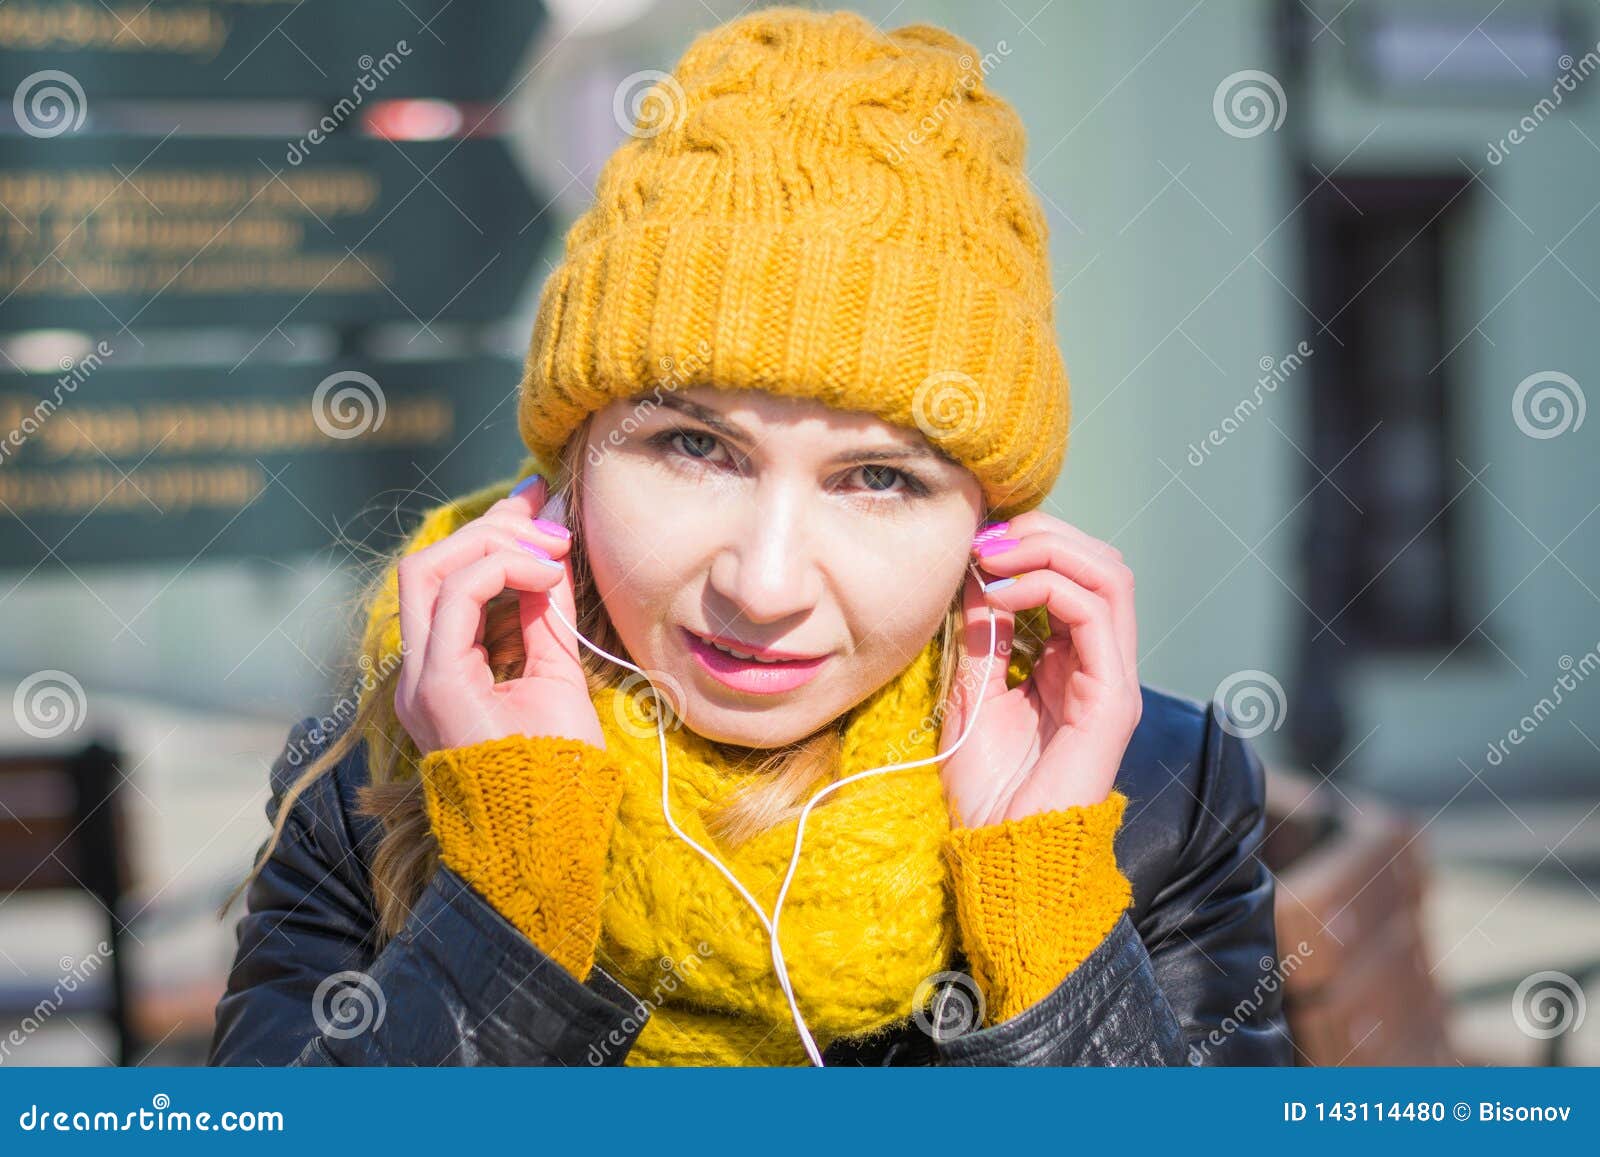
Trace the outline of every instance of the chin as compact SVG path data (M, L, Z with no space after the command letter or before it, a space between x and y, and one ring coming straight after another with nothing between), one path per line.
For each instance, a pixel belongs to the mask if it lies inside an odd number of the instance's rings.
M698 735L717 743L756 749L778 747L797 741L816 731L825 721L795 724L785 711L780 722L779 713L757 707L744 711L709 706L703 701L688 704L689 715L685 722Z

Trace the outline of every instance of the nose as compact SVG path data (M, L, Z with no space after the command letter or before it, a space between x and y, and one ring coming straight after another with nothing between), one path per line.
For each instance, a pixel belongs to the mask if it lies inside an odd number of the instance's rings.
M810 532L803 498L798 488L776 479L764 481L754 489L750 503L727 520L725 545L712 564L710 586L725 602L724 612L750 623L774 623L806 612L816 605L820 590L817 549Z

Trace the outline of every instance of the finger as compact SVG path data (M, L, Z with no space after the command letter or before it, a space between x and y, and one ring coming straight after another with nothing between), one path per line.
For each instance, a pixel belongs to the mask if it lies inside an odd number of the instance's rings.
M478 671L481 667L476 650L484 606L503 590L543 591L559 582L562 572L521 549L513 548L492 553L452 573L442 582L430 629L423 667L427 673L449 677L458 676L464 670Z
M559 523L534 517L534 512L550 504L546 501L547 486L542 476L533 476L529 485L493 504L482 514L446 538L402 560L399 567L400 603L402 640L408 650L414 649L419 656L425 651L425 635L433 614L439 586L448 574L496 549L513 549L518 538L535 544L557 559L570 550L570 535ZM415 677L402 669L401 687Z
M1010 550L975 559L981 567L998 575L1010 576L1032 569L1047 569L1060 574L1102 598L1108 603L1124 672L1128 678L1137 681L1137 629L1134 602L1134 579L1131 569L1099 548L1114 549L1057 520L1052 520L1052 529L1026 532ZM1057 533L1056 526L1073 532L1070 536ZM1008 529L1006 537L1015 537L1014 529Z
M512 494L490 506L481 517L483 521L502 526L523 538L533 541L554 555L560 556L570 546L571 534L562 521L550 515L564 514L559 503L547 500L545 484L542 479L519 493Z
M403 657L400 686L407 696L413 693L427 647L428 638L441 584L450 574L497 551L515 549L515 536L505 527L480 520L475 520L440 541L402 559L397 566L397 586Z
M542 595L523 592L519 598L519 615L525 654L524 678L536 674L540 665L553 660L564 665L579 662L578 641L572 632L555 620L548 610L553 603L574 626L578 623L570 565L565 560L571 544L571 532L564 525L566 517L565 502L550 500L547 483L541 477L539 481L493 505L485 516L531 529L534 533L533 541L562 563L561 581Z
M964 581L961 625L964 656L949 694L950 734L956 738L964 732L970 712L978 704L1007 691L1006 676L1014 635L1015 613L992 605L984 595L979 579L969 571ZM993 609L995 624L994 657L988 679L984 680L984 668L990 653L989 612Z
M1093 536L1071 523L1036 509L1016 516L1009 522L1003 537L1020 538L1036 533L1054 534L1083 546L1093 557L1110 559L1119 562L1123 561L1123 553L1111 543Z
M1107 601L1057 572L1049 570L1032 570L1016 576L1016 583L988 594L988 600L998 608L1003 606L1014 612L1029 607L1046 606L1054 639L1070 644L1078 659L1078 668L1091 678L1108 686L1119 686L1125 678L1121 652L1111 620ZM1048 643L1046 655L1034 665L1034 672L1045 678L1055 679L1057 673L1049 669L1048 659L1050 652Z
M580 660L579 643L573 632L557 620L550 612L552 604L560 610L566 621L576 627L578 621L570 563L564 555L554 560L560 563L561 569L553 572L558 581L541 594L523 593L519 595L519 614L525 653L523 678L541 674L541 667L554 663L567 670Z

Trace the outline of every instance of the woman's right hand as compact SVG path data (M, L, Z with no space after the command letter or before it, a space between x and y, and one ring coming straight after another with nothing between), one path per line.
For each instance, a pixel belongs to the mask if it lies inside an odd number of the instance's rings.
M517 735L567 737L606 747L591 697L574 636L548 609L553 599L569 622L577 623L572 581L566 559L570 542L552 523L536 524L535 517L546 501L547 483L541 479L492 505L484 514L437 543L404 557L397 566L403 663L395 696L396 716L424 754ZM506 588L517 591L526 664L521 676L496 684L483 643L484 607ZM551 557L546 561L528 547L540 548Z

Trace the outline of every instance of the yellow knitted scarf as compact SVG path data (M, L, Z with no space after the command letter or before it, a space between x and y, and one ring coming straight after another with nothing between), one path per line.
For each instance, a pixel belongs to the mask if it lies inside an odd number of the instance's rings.
M805 1064L805 1055L772 962L768 935L749 905L716 868L669 830L662 815L660 757L654 725L643 726L625 693L610 689L595 699L610 753L624 768L624 792L608 860L598 963L627 985L652 1011L628 1064ZM799 1007L820 1048L837 1036L871 1032L910 1015L919 983L947 967L955 936L954 902L943 852L951 828L937 764L877 775L844 787L814 808L807 821L802 855L781 914L780 943ZM725 863L770 915L793 850L797 820L789 819L730 850L707 832L706 816L751 776L727 765L704 738L681 726L667 734L673 818L681 828ZM941 649L936 638L896 677L849 713L837 779L868 768L935 755L939 728L932 710Z
M593 695L609 754L625 769L624 791L609 850L597 962L638 996L651 1013L626 1063L644 1065L803 1065L807 1060L772 962L768 935L751 909L720 872L669 830L662 813L659 741L653 719L645 717L638 680ZM875 776L844 787L813 809L780 922L781 947L799 1007L820 1048L837 1037L868 1034L911 1015L921 982L948 967L958 928L945 849L951 825L937 763ZM797 820L790 819L732 848L720 846L705 823L717 805L758 773L729 765L712 744L673 718L667 736L673 818L677 825L726 864L770 915L793 849ZM841 763L829 782L861 770L935 755L942 715L935 700L942 650L937 634L901 672L845 715ZM507 480L432 511L404 549L408 553L437 541L482 512L514 484ZM377 669L400 651L392 567L369 616L363 663ZM1008 671L1013 686L1028 670L1025 656L1015 651Z

